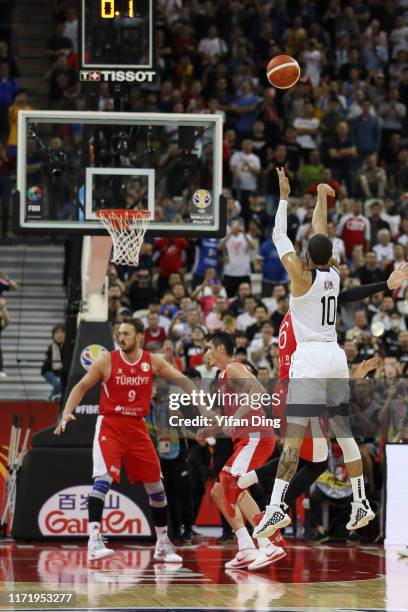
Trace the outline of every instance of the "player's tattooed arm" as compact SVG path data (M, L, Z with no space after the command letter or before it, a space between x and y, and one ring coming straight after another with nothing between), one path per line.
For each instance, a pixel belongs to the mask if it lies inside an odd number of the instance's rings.
M277 473L277 478L287 481L291 480L295 474L297 470L299 459L299 448L293 448L286 446L282 452L279 462Z

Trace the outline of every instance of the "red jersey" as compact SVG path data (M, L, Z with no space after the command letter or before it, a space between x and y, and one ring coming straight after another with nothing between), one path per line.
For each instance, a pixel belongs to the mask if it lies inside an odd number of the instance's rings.
M289 379L289 371L291 362L291 358L296 349L297 345L291 318L290 311L288 311L283 319L279 329L278 346L279 363L278 378L281 379Z
M281 435L285 435L286 428L285 407L284 402L286 398L291 360L296 348L297 344L292 322L290 311L288 311L282 321L279 331L279 348L278 352L279 358L278 384L274 391L276 393L281 393L282 400L279 406L274 409L274 414L284 420L284 427L281 427ZM308 461L313 461L313 439L311 435L310 424L306 430L304 441L300 449L300 457Z
M240 397L240 391L231 386L228 381L229 376L226 368L219 374L218 385L218 390L221 396L223 414L228 417L233 416L241 406L239 399ZM247 413L241 418L243 419L247 418L250 424L235 428L236 433L232 437L234 443L237 441L247 437L248 433L252 432L253 433L264 431L268 432L267 437L272 437L274 433L271 434L271 428L261 424L251 423L252 416L255 415L261 419L266 416L263 408L261 407L255 409L249 409Z
M350 257L355 246L364 246L365 240L369 238L369 221L362 215L355 216L351 214L348 214L343 216L338 227L345 245L346 255Z
M143 350L137 361L133 363L127 361L119 349L110 353L111 357L111 373L109 379L102 384L99 411L99 415L118 415L136 417L143 417L149 414L152 395L153 381L154 376L152 366L150 353Z

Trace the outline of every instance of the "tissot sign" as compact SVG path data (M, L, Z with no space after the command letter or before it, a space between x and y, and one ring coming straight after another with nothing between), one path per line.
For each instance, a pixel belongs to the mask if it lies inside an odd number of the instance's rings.
M40 532L44 536L87 536L88 532L88 495L93 487L85 485L81 485L63 489L52 495L43 505L38 516L38 524ZM141 509L136 503L120 492L111 490L106 499L101 529L102 534L109 536L150 536L152 532L147 518Z

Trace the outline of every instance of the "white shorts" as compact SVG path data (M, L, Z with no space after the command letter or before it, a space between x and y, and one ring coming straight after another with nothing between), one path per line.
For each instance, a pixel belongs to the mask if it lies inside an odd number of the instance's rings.
M297 422L296 417L307 417L307 422L312 417L320 416L326 412L326 408L348 404L349 400L349 372L345 353L336 342L307 342L298 344L292 359L289 375L290 379L286 407L289 422ZM304 424L304 418L302 418L302 424ZM330 416L330 409L327 414Z

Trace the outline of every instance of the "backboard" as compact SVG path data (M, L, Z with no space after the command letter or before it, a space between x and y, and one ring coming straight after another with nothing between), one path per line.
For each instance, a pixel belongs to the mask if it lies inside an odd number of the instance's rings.
M18 168L19 228L26 232L67 234L71 233L104 234L96 217L96 210L110 208L148 209L151 213L150 235L207 237L224 235L226 223L225 209L220 204L222 189L222 116L209 115L83 112L21 111L19 115Z

